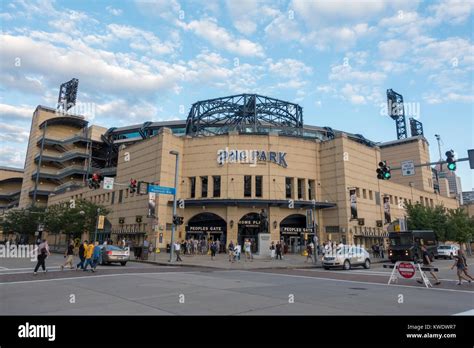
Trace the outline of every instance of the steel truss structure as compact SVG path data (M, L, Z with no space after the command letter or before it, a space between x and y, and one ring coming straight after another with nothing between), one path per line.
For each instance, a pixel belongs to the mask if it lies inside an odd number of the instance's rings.
M404 109L403 100L403 96L396 92L391 89L387 89L387 100L388 114L392 119L396 121L397 135L397 139L407 139L407 130Z
M223 134L232 131L237 131L240 133L269 133L269 128L274 129L286 134L300 135L303 131L303 118L302 107L297 104L292 103L256 94L241 94L231 96L200 101L193 104L189 113L186 124L186 134L190 136Z

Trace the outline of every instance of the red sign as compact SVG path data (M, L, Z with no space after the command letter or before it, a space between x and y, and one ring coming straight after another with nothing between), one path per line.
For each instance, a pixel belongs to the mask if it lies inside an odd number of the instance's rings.
M399 264L398 268L399 274L403 277L408 279L413 277L414 276L416 271L414 266L413 263L405 262L403 262Z

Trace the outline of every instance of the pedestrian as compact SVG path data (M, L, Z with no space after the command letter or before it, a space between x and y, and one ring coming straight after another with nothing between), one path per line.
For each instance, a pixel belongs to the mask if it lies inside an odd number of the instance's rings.
M426 267L431 268L433 267L431 262L429 254L425 246L423 244L421 247L423 261L423 265ZM435 273L431 270L429 271L434 280L436 281L434 285L438 285L442 283L440 281L438 278ZM420 280L417 280L418 283L424 283Z
M93 270L95 271L97 266L99 263L101 255L102 249L102 247L100 246L98 241L97 240L94 244L93 255Z
M39 244L37 249L38 253L37 258L37 263L33 274L36 275L39 268L41 266L44 272L47 272L46 268L45 263L46 258L50 255L49 245L45 239L44 238L40 244Z
M216 253L217 249L217 246L216 242L212 242L210 249L211 249L211 260L214 260L215 258Z
M306 263L308 262L308 258L311 262L313 262L312 255L313 255L313 251L311 245L309 244L306 245L306 250L307 254L305 262Z
M280 241L278 241L275 247L276 259L280 258L281 261L282 259L282 245Z
M382 259L384 258L384 246L382 242L379 247L380 254Z
M84 253L85 261L84 267L83 271L87 271L87 266L90 265L91 267L91 271L94 272L95 272L94 268L93 267L93 260L94 246L95 248L94 243L89 243L85 249Z
M276 250L274 242L272 240L270 247L269 246L270 251L270 255L272 260L276 259L275 258L275 250Z
M85 251L88 244L88 241L86 240L79 246L79 250L78 254L80 261L76 266L76 272L79 268L84 269L85 257Z
M235 260L236 258L239 263L240 261L241 251L241 247L240 243L237 242L237 243L234 250L235 252Z
M74 256L74 245L72 241L68 246L65 252L64 258L65 257L66 259L65 263L62 265L61 266L61 270L63 270L67 265L71 266L68 268L72 269L74 268L73 264Z
M455 255L454 257L455 261L454 265L450 268L453 269L455 266L457 269L457 274L459 281L456 285L462 285L462 279L466 280L469 284L473 280L474 280L471 276L467 274L467 277L464 275L466 267L465 260L461 257L463 256ZM469 277L470 279L466 278Z
M176 260L177 262L180 261L182 262L182 258L181 260L180 255L181 243L180 245L179 241L176 241L174 244L175 251L176 255Z
M228 248L229 258L229 262L234 262L234 246L233 241L230 241Z
M252 245L250 240L248 239L246 239L244 244L245 260L246 261L251 260L249 261L253 261L253 258L251 252L251 245Z
M220 240L218 240L216 241L217 253L220 253L221 252L220 247L221 249L221 245Z
M148 260L149 243L146 236L145 237L143 243L143 249L142 256L142 260Z

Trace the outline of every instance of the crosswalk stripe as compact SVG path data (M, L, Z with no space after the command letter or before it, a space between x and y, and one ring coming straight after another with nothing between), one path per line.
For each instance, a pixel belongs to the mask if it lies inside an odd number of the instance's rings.
M456 316L474 316L474 309L469 310L464 312L453 314Z

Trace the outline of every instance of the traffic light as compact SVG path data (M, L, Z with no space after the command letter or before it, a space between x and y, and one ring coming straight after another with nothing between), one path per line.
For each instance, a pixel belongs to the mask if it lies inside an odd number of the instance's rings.
M446 152L446 157L447 166L450 171L454 171L456 170L456 166L455 155L453 150L450 150Z
M137 180L135 179L130 179L129 189L130 193L135 193L137 190Z
M100 184L102 180L102 175L98 173L93 173L91 177L91 178L88 179L88 185L90 189L96 189L100 188Z
M386 161L382 161L380 162L379 163L379 168L376 170L377 174L377 178L381 180L389 180L391 177L391 170L389 166L388 167Z
M184 218L182 216L178 216L176 215L174 216L173 217L173 224L176 225L182 225L184 222Z

